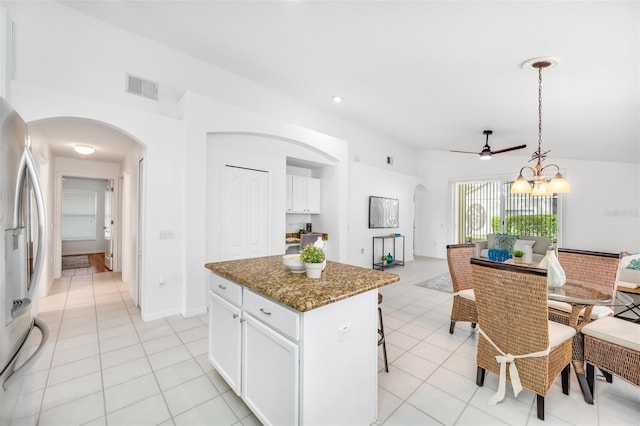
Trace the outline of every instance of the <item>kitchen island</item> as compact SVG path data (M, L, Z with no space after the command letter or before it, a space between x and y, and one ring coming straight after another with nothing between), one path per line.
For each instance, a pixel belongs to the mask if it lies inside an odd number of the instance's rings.
M257 258L209 263L204 266L212 272L209 276L209 359L220 374L264 424L309 425L369 425L377 419L377 312L377 288L400 280L398 275L329 261L320 279L308 279L305 274L293 274L283 265L281 255Z

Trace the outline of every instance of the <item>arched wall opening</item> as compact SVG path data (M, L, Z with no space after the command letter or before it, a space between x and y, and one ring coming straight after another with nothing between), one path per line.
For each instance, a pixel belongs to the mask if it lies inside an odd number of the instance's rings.
M62 275L61 260L63 254L61 230L62 216L61 212L63 180L67 178L102 179L107 180L113 189L112 216L113 221L111 247L111 270L122 274L123 281L129 285L129 290L135 302L139 302L138 260L136 254L139 251L137 245L140 226L138 218L139 198L137 162L144 156L145 146L126 132L105 122L79 117L49 117L28 122L29 133L32 145L37 153L37 159L47 165L43 178L48 215L47 221L49 229L48 256L50 260L48 267L49 284L41 289L48 292L52 280ZM90 156L82 156L74 152L73 148L75 144L89 145L95 148L95 153Z

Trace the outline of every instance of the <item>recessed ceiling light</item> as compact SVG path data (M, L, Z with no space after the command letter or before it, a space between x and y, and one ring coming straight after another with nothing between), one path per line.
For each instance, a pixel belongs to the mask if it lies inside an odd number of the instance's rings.
M336 95L334 96L333 97L333 101L336 103L341 103L343 101L343 97Z
M74 147L74 151L82 155L89 155L94 154L95 150L92 146L84 145L75 145Z

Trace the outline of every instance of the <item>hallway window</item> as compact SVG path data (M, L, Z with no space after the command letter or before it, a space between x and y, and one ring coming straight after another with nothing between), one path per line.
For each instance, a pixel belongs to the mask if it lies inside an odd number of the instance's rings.
M62 224L61 228L63 241L95 240L96 238L97 193L89 190L75 189L63 189L62 198Z
M471 241L485 240L488 233L505 233L515 235L540 236L548 237L555 243L558 239L560 198L555 194L551 196L533 196L529 194L511 194L509 190L512 182L505 180L497 180L457 182L453 184L453 194L455 218L455 242L460 243Z

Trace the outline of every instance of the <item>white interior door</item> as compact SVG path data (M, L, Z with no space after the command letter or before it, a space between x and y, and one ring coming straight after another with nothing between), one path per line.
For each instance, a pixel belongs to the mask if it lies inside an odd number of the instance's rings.
M114 193L114 183L112 179L108 179L107 182L107 187L105 190L105 205L104 224L105 256L105 267L111 271L113 268L113 231L114 221L112 215L114 208L113 204L115 200Z
M221 229L222 243L221 254L224 260L228 260L266 256L268 252L268 225L269 221L268 212L268 172L231 166L225 166L223 171L221 193Z

